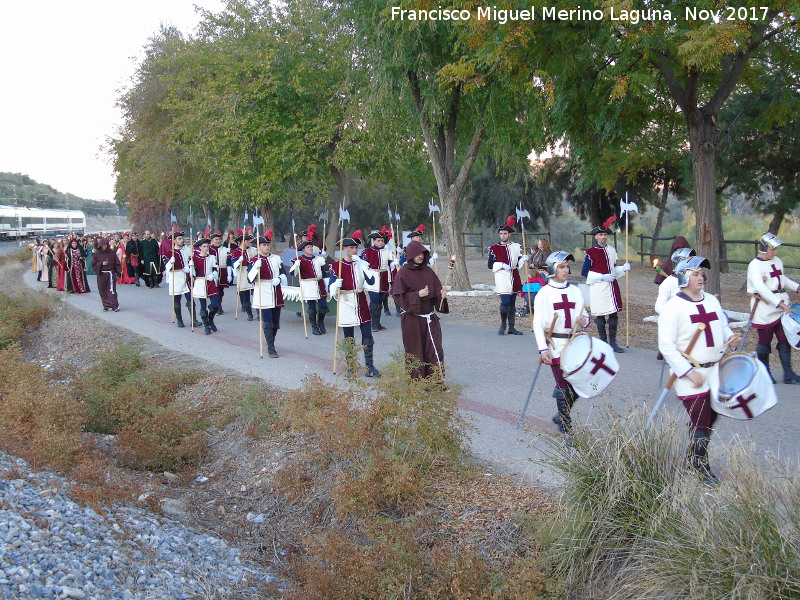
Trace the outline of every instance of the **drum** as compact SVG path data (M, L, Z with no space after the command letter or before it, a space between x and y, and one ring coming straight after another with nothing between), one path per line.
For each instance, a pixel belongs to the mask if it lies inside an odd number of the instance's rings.
M717 394L713 394L712 386L711 403L711 408L721 415L740 420L748 420L756 417L777 404L777 397L770 377L764 364L752 354L740 353L736 352L726 356L719 362L719 389Z
M614 379L619 370L619 365L614 352L610 345L596 338L583 334L575 337L568 343L561 354L560 365L564 373L564 377L572 386L577 394L583 398L592 398L603 392Z
M791 309L790 313L783 313L781 317L781 323L789 343L794 348L800 348L800 303L791 304L790 310Z

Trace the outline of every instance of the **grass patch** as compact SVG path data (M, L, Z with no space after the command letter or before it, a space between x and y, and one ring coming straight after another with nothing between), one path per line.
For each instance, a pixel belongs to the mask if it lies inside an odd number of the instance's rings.
M644 414L622 420L608 417L596 428L604 434L597 438L588 430L577 428L574 436L575 448L567 448L560 439L552 444L553 460L567 478L563 509L551 530L552 542L549 558L556 574L575 597L666 598L788 599L800 596L800 477L776 465L766 472L747 449L730 448L724 453L731 465L724 475L724 484L715 489L705 487L685 467L689 433L675 421L665 423L663 429L643 434ZM712 457L721 455L720 447L712 445Z

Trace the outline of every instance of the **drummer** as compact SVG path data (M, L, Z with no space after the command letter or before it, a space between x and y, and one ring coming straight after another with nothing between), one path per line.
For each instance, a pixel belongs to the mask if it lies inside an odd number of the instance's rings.
M660 315L665 303L678 293L680 289L677 282L677 277L673 271L670 275L666 276L659 285L658 296L654 307L656 314ZM670 257L672 265L678 265L682 260L696 255L695 251L689 247L683 247L674 251Z
M574 261L573 255L564 251L550 253L546 260L548 282L537 294L534 303L533 329L542 363L550 365L556 384L553 395L556 400L558 413L554 420L563 434L569 434L571 427L571 409L578 397L575 391L564 377L560 364L560 357L573 332L579 326L586 329L591 321L584 307L584 300L582 292L567 281L570 274L569 261Z
M692 444L690 450L690 468L708 485L716 484L716 479L710 469L708 459L708 448L712 428L718 414L712 410L710 401L712 390L716 397L719 386L719 361L722 357L726 346L736 347L741 341L741 334L732 332L718 300L713 295L704 293L705 276L702 269L711 265L704 257L693 256L680 262L674 270L680 290L663 308L658 323L659 349L676 376L675 390L689 416L692 435ZM690 354L684 353L697 332L698 336ZM700 323L705 325L704 330L699 328Z
M784 313L791 314L791 303L787 290L797 293L799 285L784 275L783 264L777 253L777 249L782 243L778 237L771 233L765 233L760 239L757 257L750 262L747 273L747 294L757 294L760 299L753 316L752 326L758 333L757 357L764 363L769 373L769 358L773 336L777 337L777 348L784 375L782 380L786 384L800 384L800 376L794 373L791 366L791 347L788 341L780 318ZM751 300L751 309L756 300L754 296Z

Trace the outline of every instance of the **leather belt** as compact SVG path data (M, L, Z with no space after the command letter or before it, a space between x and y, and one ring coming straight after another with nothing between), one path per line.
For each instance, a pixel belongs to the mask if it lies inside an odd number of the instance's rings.
M715 361L716 362L702 363L697 365L698 367L703 368L709 368L714 366L714 365L718 363Z
M565 333L554 333L549 335L552 338L564 339L568 339L572 337L571 334Z

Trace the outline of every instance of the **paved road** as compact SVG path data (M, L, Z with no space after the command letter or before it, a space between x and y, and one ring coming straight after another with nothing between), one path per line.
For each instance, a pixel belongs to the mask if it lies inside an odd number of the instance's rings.
M466 415L473 421L472 450L476 457L490 464L492 469L517 475L520 481L551 489L558 487L559 477L543 461L546 445L541 434L558 432L550 420L556 405L550 396L555 382L548 368L543 368L530 404L524 428L518 431L514 426L531 381L536 354L533 335L497 336L495 323L480 327L452 324L443 316L443 330L448 376L464 386L461 403ZM201 330L179 329L171 323L171 302L165 290L120 285L121 312L102 312L98 293L63 296L72 306L96 314L98 318L130 330L174 350L188 353L288 389L299 387L305 374L316 373L331 381L336 379L332 372L333 326L328 326L329 335L304 338L302 319L285 310L276 344L281 359L259 358L258 321L234 320L234 295L227 296L223 304L227 314L217 318L218 333L206 337ZM752 439L760 458L770 452L797 464L800 446L796 433L800 409L800 386L776 385L780 404L754 421L743 422L721 417L717 422L718 433L712 443L712 458L724 455L726 444L740 444ZM607 407L621 415L652 406L660 390L656 389L660 367L652 350L631 349L618 356L622 372L604 394L592 400L580 400L574 410L576 422L600 425L600 413ZM376 366L380 369L400 343L399 319L393 316L382 319L389 329L376 334ZM682 418L684 412L673 393L664 405L666 410ZM29 270L24 277L29 287L41 287ZM795 353L795 363L800 368L800 353Z

